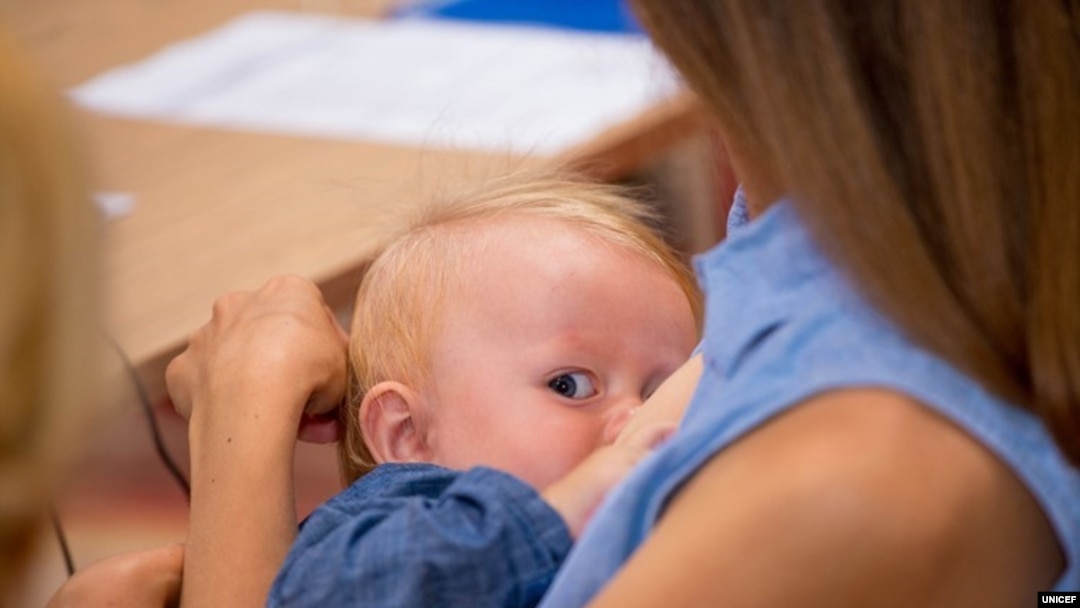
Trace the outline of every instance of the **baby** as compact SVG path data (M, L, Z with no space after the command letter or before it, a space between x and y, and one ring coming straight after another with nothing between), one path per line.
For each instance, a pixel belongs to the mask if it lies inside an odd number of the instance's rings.
M379 252L360 285L351 331L351 380L340 453L345 479L354 484L309 516L271 592L270 605L369 606L530 606L538 601L578 531L604 494L637 460L610 446L637 407L689 357L698 340L701 300L690 271L651 228L648 209L611 187L567 178L507 177L429 208ZM638 439L645 449L661 435L655 428Z

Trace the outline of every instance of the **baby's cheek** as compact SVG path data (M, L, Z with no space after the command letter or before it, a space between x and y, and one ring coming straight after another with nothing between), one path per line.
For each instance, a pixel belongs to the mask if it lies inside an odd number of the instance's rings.
M585 430L579 428L561 435L558 440L553 440L547 448L547 463L545 475L548 479L548 483L561 479L583 461L597 449L602 447L604 431L600 428Z
M603 444L604 421L594 416L552 416L548 415L517 427L514 432L504 435L497 445L490 441L472 444L479 451L473 452L489 466L511 473L540 491L565 476L593 452Z

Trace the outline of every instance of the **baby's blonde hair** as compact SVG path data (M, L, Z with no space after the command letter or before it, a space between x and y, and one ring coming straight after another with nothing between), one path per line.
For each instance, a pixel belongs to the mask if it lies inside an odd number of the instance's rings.
M493 179L422 206L377 252L359 287L350 334L350 384L343 414L344 437L338 452L344 479L348 484L370 471L376 464L364 440L359 423L359 408L367 391L380 381L395 380L421 387L430 381L429 347L442 322L441 305L462 287L457 279L475 248L469 231L485 223L507 218L533 218L564 223L607 245L626 250L662 268L683 289L699 329L702 316L702 298L692 274L682 257L657 233L658 215L646 204L630 196L624 188L593 182L572 173L548 172L519 172Z

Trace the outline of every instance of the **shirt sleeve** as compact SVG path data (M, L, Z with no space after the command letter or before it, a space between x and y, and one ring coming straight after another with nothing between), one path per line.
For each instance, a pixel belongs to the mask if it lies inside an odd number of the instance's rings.
M305 523L272 588L268 606L389 607L396 608L454 606L509 608L536 606L572 545L568 529L558 514L531 487L510 475L482 467L462 473L425 465L401 465L390 474L372 473L312 514Z

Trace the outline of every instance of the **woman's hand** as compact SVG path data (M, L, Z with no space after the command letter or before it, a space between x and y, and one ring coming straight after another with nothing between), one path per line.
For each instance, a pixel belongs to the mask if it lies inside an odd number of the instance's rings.
M207 420L217 426L247 425L256 419L267 425L272 419L301 429L304 438L316 441L328 441L336 438L337 426L335 411L344 396L348 339L315 284L298 277L274 277L256 292L236 292L220 297L214 305L212 319L192 336L187 349L168 365L166 376L169 392L177 411L186 418L200 424ZM283 411L275 411L264 406L284 404ZM256 411L244 411L245 403L260 409Z
M100 561L77 572L52 596L46 608L76 608L102 606L118 608L167 608L179 605L184 549L182 543L144 551L122 554Z
M273 579L290 546L297 529L293 483L293 455L297 436L325 442L336 437L336 412L345 392L348 340L314 283L297 277L277 277L255 292L236 292L216 301L212 319L193 336L187 350L170 363L165 378L176 409L188 419L192 491L189 532L184 566L183 601L185 606L263 606Z

